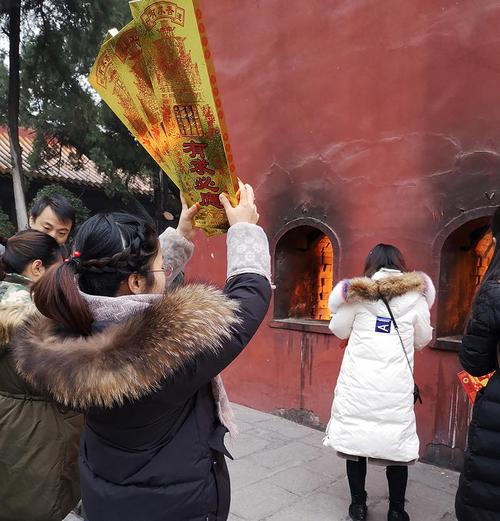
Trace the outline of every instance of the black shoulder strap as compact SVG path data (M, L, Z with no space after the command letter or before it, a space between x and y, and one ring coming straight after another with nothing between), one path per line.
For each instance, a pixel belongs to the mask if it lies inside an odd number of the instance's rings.
M385 305L388 311L397 333L404 353L406 359L411 373L413 378L413 370L406 351L401 335L399 331L399 328L391 308L386 298L387 297L381 296L381 299Z
M387 300L384 296L380 295L381 299L385 305L398 335L402 349L408 364L413 381L414 385L414 404L417 400L422 404L422 400L419 388L415 381L412 367L410 362L400 333L399 328L391 308Z

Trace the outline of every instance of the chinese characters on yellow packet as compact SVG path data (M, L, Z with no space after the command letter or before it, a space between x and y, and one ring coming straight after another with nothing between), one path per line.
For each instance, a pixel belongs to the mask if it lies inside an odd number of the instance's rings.
M226 232L228 224L218 195L225 191L234 205L237 200L237 179L204 26L196 0L178 0L174 2L159 0L137 0L129 3L134 20L120 31L109 31L89 76L90 82L104 100L166 173L185 194L188 204L200 203L200 211L194 223L209 235Z

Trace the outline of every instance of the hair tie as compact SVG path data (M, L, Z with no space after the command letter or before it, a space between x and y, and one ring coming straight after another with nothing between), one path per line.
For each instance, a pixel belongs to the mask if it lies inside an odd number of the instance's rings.
M74 263L75 267L75 271L79 270L81 264L80 260L81 254L79 251L75 251L70 257L64 259L64 262L68 264L70 263Z
M78 261L79 263L80 254L79 252L75 252L74 254L69 257L64 259L64 262Z

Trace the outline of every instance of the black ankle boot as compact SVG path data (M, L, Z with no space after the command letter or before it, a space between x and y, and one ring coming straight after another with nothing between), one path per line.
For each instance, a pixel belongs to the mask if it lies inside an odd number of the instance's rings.
M388 518L387 516L388 521L410 521L410 517L409 516L405 510L396 510L390 509L388 513Z
M361 495L356 495L352 497L352 502L349 508L349 515L352 521L366 521L367 517L366 493Z

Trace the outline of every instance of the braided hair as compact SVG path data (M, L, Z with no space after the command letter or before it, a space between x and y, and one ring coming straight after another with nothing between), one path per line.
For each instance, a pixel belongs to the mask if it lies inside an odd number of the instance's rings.
M154 229L143 219L124 213L114 213L112 214L99 214L91 218L82 225L75 239L74 249L81 253L75 270L79 275L79 287L83 292L94 295L115 296L121 283L131 274L136 273L145 276L147 285L152 286L153 278L148 271L150 266L158 252L158 237Z
M82 334L90 334L93 317L87 304L80 294L79 289L88 294L112 297L116 295L121 285L132 274L136 273L145 277L147 286L151 287L154 281L149 269L157 254L159 246L157 233L152 226L143 219L126 213L96 214L81 225L75 237L73 255L51 270L39 281L33 287L35 305L46 316L54 320L71 332Z

